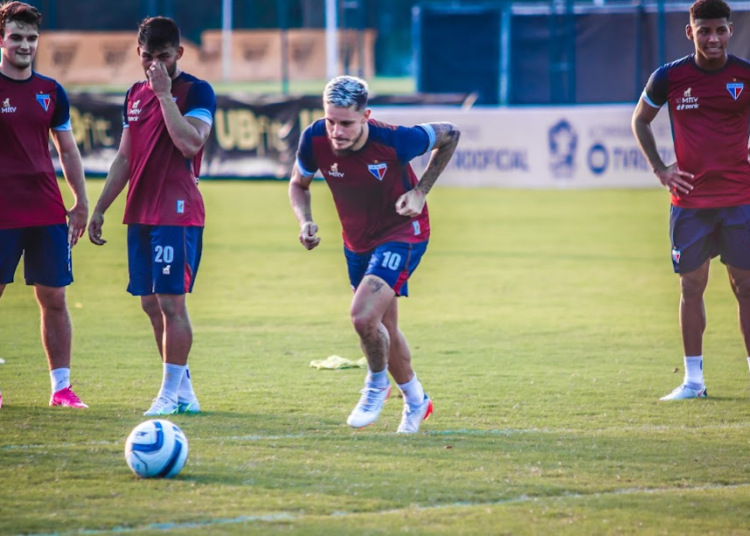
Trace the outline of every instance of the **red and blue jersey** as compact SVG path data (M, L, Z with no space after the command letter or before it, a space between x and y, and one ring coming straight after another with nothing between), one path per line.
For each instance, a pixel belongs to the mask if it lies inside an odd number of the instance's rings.
M0 229L9 229L66 224L66 212L49 151L49 130L71 130L68 98L62 86L52 79L33 73L29 79L15 80L0 74L0 192Z
M123 110L124 127L129 129L131 144L129 160L130 170L130 181L124 217L124 224L166 225L177 226L205 226L205 211L202 197L198 188L198 182L203 149L191 159L185 157L174 144L167 129L158 98L145 79L133 85L127 92ZM196 118L212 126L216 105L215 93L208 83L184 72L172 81L172 96L183 116Z
M693 182L694 188L689 194L681 196L672 195L672 205L684 208L716 208L750 204L750 164L748 160L748 141L750 129L750 62L729 54L726 66L714 71L706 71L697 66L693 54L659 68L651 75L643 94L644 101L656 108L668 103L678 168L695 175Z
M325 121L321 119L309 126L302 134L297 155L297 166L302 175L311 176L319 169L331 190L343 230L343 238L347 249L356 252L367 252L386 242L394 241L411 243L422 242L429 238L430 231L427 204L420 215L413 217L400 216L396 211L395 204L400 196L414 188L418 180L409 163L412 159L431 150L435 141L434 129L428 124L411 127L396 126L378 122L372 119L368 120L369 134L366 143L360 150L342 155L335 154L327 135Z

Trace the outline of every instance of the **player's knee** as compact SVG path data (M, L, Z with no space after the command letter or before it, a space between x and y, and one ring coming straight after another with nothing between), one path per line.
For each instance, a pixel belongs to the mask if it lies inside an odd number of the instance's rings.
M681 279L681 292L684 300L693 300L702 298L706 287L707 281L705 278L696 276L691 277L687 276L683 276Z
M161 309L158 302L155 298L151 297L145 297L141 299L141 305L144 312L150 317L161 316Z
M732 283L732 287L735 294L738 299L743 301L750 300L750 278L738 280L736 278Z
M64 312L67 308L65 296L65 287L57 288L36 286L36 292L37 300L41 308L45 311L54 313L55 312Z
M380 324L380 318L379 318L371 312L353 310L351 313L351 318L355 331L362 336L371 334L377 331Z

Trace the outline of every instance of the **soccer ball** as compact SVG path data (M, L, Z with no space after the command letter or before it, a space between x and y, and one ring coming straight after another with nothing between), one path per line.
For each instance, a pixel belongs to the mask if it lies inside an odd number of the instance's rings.
M185 435L178 426L166 420L157 419L143 422L134 428L127 439L125 447L125 458L128 466L136 475L142 478L170 478L178 474L184 466L188 455L188 443Z

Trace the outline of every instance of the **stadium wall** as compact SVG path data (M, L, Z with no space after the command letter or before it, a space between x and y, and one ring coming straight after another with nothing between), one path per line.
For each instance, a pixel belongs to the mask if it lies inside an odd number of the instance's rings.
M481 108L465 110L457 106L415 106L421 99L399 106L392 105L404 99L381 97L373 99L373 118L386 122L409 125L433 121L451 121L460 127L462 135L458 149L440 181L444 185L468 187L555 188L622 188L659 186L637 146L629 126L634 105L612 105L565 107ZM202 170L202 178L285 179L289 177L301 131L322 114L319 96L293 98L281 97L254 97L246 99L221 95L217 99L217 110L213 129L205 148ZM87 176L105 176L116 153L122 130L123 95L70 94L73 134L80 148ZM658 146L666 163L674 160L668 113L662 112L653 124ZM412 162L418 174L425 168L428 155ZM431 98L426 96L421 98L423 104Z

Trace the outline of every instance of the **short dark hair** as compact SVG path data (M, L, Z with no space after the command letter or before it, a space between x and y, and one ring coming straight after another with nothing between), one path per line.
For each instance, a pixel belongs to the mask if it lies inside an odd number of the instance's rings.
M15 22L33 26L38 30L41 26L42 16L38 9L26 3L18 1L10 1L0 5L0 35L4 37L5 27L8 22Z
M137 42L139 46L145 46L151 50L157 50L173 46L180 47L180 32L179 28L174 20L170 18L161 16L145 18L139 25L138 38Z
M690 16L691 20L702 19L720 19L724 18L729 20L731 15L731 9L727 3L723 0L696 0L692 5L690 9Z

